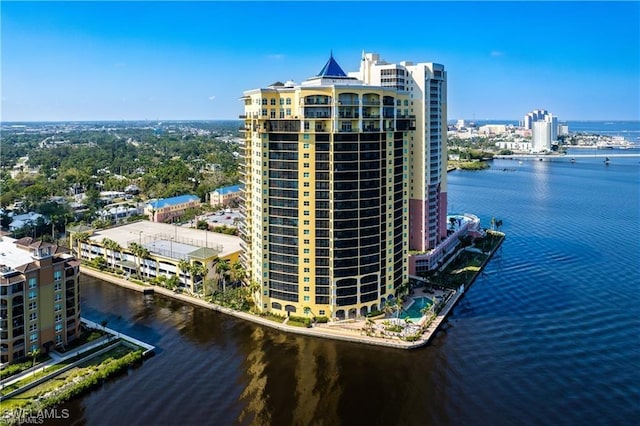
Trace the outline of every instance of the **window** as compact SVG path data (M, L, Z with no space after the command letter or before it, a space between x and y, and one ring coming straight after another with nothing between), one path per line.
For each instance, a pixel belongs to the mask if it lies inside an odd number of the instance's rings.
M303 212L304 216L308 216L310 215L310 211L306 210Z
M310 221L308 220L304 220L304 225L310 225Z
M286 105L291 105L291 98L286 98Z
M310 259L308 258L304 258L304 262L302 263L310 263Z
M63 344L62 343L62 336L60 335L56 335L55 337L55 341L57 345Z
M59 283L55 283L54 287L54 291L60 291L62 288L62 284L60 281Z
M55 317L55 322L61 322L62 320L62 314L56 314Z
M30 336L30 342L32 342L32 343L37 341L38 339L38 333L36 332L37 333L32 333Z
M60 303L56 303L58 304L55 304L54 309L55 312L58 312L62 310L62 307Z
M36 324L32 324L29 326L29 330L30 332L37 331L37 322Z
M310 206L310 202L308 201L304 201L303 203L305 207L306 207Z
M37 296L37 292L34 290L33 290L29 291L29 293L28 298L31 299L35 299Z
M282 105L284 105L284 100L285 102L284 98L280 98L279 100L279 104Z
M62 295L63 294L59 293L55 295L55 301L57 302L62 300Z
M36 288L37 282L37 278L33 277L31 278L29 278L28 285L29 287L27 288L32 289Z
M270 99L270 105L276 105L276 100L277 99L274 98Z
M303 163L303 168L309 168L310 164L308 163Z
M63 328L63 325L61 324L56 324L55 327L55 332L58 333L62 332Z
M308 235L310 234L310 230L306 229L303 231L304 235Z
M310 301L310 296L304 296L303 300L306 302ZM305 308L305 311L309 310L307 309L309 308ZM306 312L304 313L309 313L307 312Z
M310 254L310 249L306 248L303 250L304 254Z
M310 272L310 268L306 267L305 266L304 271L305 273L309 273Z
M309 286L305 286L304 289L305 293L306 292L310 291L310 287Z
M267 99L265 98L263 99L262 100L262 105L267 105Z
M304 244L310 244L310 240L309 239L305 239L304 242Z
M319 310L319 315L324 316L325 314L325 310Z
M310 173L308 172L304 172L303 175L304 178L308 178L310 177Z
M303 185L305 187L309 187L310 185L310 183L308 182L304 182Z
M29 305L29 310L33 310L37 309L37 302L30 302Z
M37 320L37 312L33 312L29 314L29 321L32 321Z
M54 281L60 281L62 278L62 271L54 271Z
M307 197L310 196L310 192L308 191L304 191L303 196Z
M303 146L304 149L308 149L310 147L309 143L304 143ZM306 136L308 136L307 134Z

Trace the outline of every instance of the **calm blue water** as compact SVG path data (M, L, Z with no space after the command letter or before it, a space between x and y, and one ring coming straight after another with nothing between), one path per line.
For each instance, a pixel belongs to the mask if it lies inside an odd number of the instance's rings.
M496 160L490 170L475 172L456 171L449 174L450 211L476 213L487 226L492 216L503 220L507 239L485 271L467 293L430 346L414 351L402 351L289 335L159 297L148 297L84 277L82 283L83 315L98 322L107 319L110 326L158 346L158 354L133 371L68 404L74 424L209 424L338 425L342 424L467 425L529 425L636 424L640 416L640 174L640 158L616 158L607 166L597 157L578 160L578 163Z

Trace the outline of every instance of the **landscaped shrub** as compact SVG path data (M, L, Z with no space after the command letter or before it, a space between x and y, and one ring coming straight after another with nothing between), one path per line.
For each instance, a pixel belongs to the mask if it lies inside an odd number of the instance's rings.
M385 313L379 310L374 310L367 314L366 317L373 317L378 316L383 314Z
M327 316L318 316L320 317L315 317L315 322L318 323L328 323L329 319Z
M306 317L292 316L290 316L288 322L297 322L303 324L308 327L312 326L311 325L311 319Z

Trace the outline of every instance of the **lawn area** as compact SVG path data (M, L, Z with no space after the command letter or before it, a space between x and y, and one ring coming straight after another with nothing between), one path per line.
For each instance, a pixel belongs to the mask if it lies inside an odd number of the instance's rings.
M72 387L75 382L79 387L80 392L90 387L82 382L86 380L91 380L92 376L101 377L116 372L113 367L122 361L127 361L126 357L134 354L135 350L125 344L121 344L116 347L77 366L47 381L12 398L2 401L2 406L5 411L20 409L29 409L36 399L43 398L47 393L50 398L53 391L62 387ZM56 368L59 369L73 362L73 360L68 360L63 364L57 365ZM66 396L74 396L73 390L65 389ZM53 367L44 374L54 371Z

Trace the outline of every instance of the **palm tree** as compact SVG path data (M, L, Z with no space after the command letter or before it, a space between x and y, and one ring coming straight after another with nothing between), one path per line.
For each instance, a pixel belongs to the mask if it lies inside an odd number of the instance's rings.
M88 232L79 232L75 234L74 238L76 239L77 243L77 253L78 259L82 259L81 246L82 243L86 243L89 239L90 235Z
M215 268L217 273L218 273L222 280L223 286L223 294L226 290L226 287L225 276L230 269L229 265L228 260L220 260L220 261L216 263Z
M231 282L235 283L239 282L243 285L247 284L243 281L246 277L246 271L242 265L239 261L234 261L230 266L229 273Z
M401 285L400 284L396 290L396 296L401 299L404 295L405 296L409 294L410 285L408 281L404 281Z
M115 241L111 239L107 238L103 238L102 243L102 245L105 250L105 256L108 263L109 258L108 254L108 250L112 250L112 267L116 268L115 267L115 251L120 249L120 248L119 244Z
M185 277L184 285L185 284L186 285L187 284L186 280L186 276L187 274L191 274L191 265L189 261L185 259L181 259L177 264L177 268L184 273Z
M190 272L192 276L192 292L195 292L195 279L196 277L200 277L203 283L202 287L204 293L204 279L209 271L208 270L204 264L197 262L192 265L190 269Z
M33 357L32 367L35 366L36 359L40 353L40 350L38 349L34 349L27 354L32 357Z
M129 243L129 248L134 256L136 257L137 263L137 274L140 279L141 277L140 271L141 269L141 263L142 259L149 257L150 253L148 249L141 245L134 242Z
M394 308L396 312L396 319L399 319L399 315L402 310L403 306L402 298L400 297L396 298L396 299Z
M383 308L383 312L384 312L386 316L391 316L395 310L394 307L395 306L387 301L384 305Z

